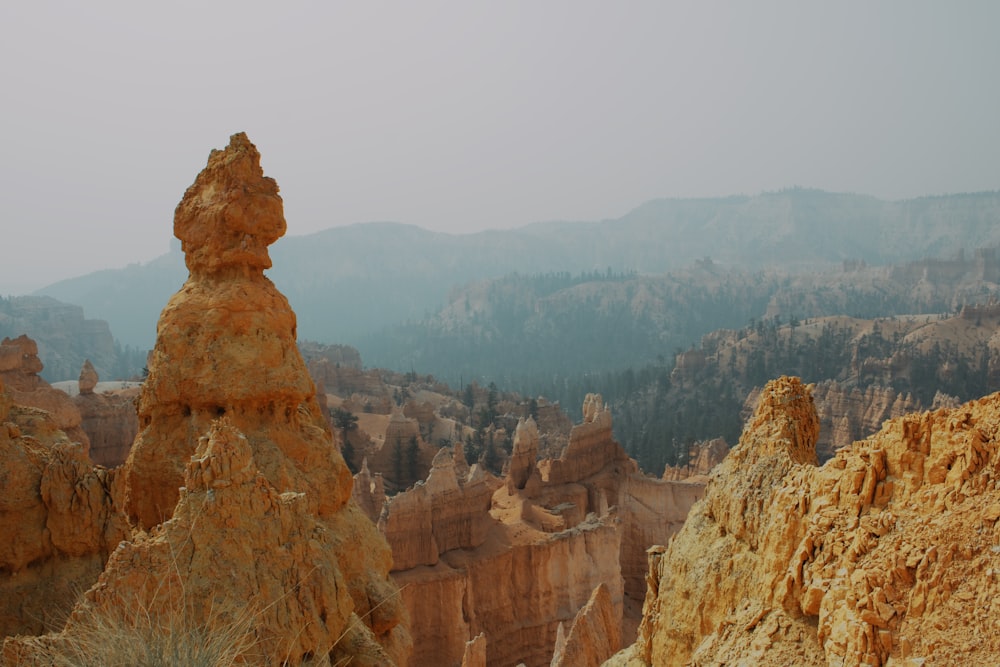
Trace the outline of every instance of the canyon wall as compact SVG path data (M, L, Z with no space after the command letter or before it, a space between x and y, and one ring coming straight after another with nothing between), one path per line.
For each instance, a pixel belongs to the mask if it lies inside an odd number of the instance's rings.
M119 355L107 321L84 318L84 309L79 306L61 302L47 296L19 296L0 300L0 337L15 337L24 334L37 343L37 350L45 360L44 377L53 382L74 378L85 358L91 358L98 370L110 378L121 365Z

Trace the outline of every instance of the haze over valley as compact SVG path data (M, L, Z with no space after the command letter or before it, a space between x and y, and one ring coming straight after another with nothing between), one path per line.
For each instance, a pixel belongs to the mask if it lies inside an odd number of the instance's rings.
M7 3L0 10L5 99L0 156L0 667L173 664L407 667L640 667L694 665L893 667L1000 664L1000 170L998 4L981 0L802 3L581 2L387 5L233 3L142 5L103 0L83 7Z

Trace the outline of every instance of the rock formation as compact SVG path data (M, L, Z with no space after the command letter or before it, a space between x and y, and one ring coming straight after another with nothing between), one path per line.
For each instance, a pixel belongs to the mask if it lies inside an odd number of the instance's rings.
M689 451L688 463L683 466L666 466L662 478L666 480L680 481L681 480L706 477L716 465L724 459L729 450L729 446L723 438L715 438L710 440L696 442Z
M479 634L473 639L466 643L465 650L461 664L461 667L486 667L486 640L485 635Z
M312 514L303 493L280 492L257 471L250 440L225 417L213 422L188 464L180 499L171 518L148 535L141 534L115 551L96 585L86 595L63 632L72 635L78 626L86 631L88 618L121 606L158 618L183 613L192 627L219 625L219 610L250 610L254 640L246 659L261 664L300 664L312 656L330 654L334 661L351 658L351 664L384 665L394 661L366 630L347 591L360 585L346 580L340 552L372 544L350 544L355 535L337 532L338 525L327 525ZM390 632L397 619L380 607L368 618L376 634ZM376 580L359 583L367 595L393 595L386 581L379 592ZM361 655L354 655L355 642L365 646ZM385 553L372 555L387 561Z
M601 583L593 592L586 605L577 613L567 633L560 624L556 646L550 667L598 667L614 654L620 645L620 623L616 616L612 598L607 586Z
M62 634L47 640L5 642L6 658L30 663L37 649L87 631L87 620L124 602L157 617L183 611L198 625L212 625L217 608L252 607L254 646L267 663L296 664L325 656L361 665L405 664L411 647L403 608L388 573L392 561L388 546L351 498L352 481L317 401L315 387L295 344L296 319L286 300L262 273L270 264L267 247L286 231L276 181L263 176L257 151L244 134L236 134L225 150L215 151L176 209L174 231L181 240L190 277L162 312L138 406L139 432L122 471L124 513L137 528L132 539L114 552L98 584L85 593Z
M354 483L352 491L352 498L361 510L373 523L377 523L387 499L382 475L378 473L371 473L367 463L367 459L363 459L361 468L354 478Z
M90 440L90 456L93 463L110 468L121 465L126 459L138 430L138 420L136 412L137 389L132 388L94 393L100 377L88 360L81 369L78 394L71 399L81 414L81 427Z
M54 420L57 428L63 431L71 440L82 444L85 455L88 451L90 444L88 436L81 427L82 416L67 394L50 386L39 374L43 369L43 365L38 355L38 347L35 341L26 335L21 335L15 339L5 338L0 343L0 376L11 395L11 400L19 405L36 407L49 413Z
M598 587L603 587L596 606L603 610L586 615L577 632L588 646L610 647L603 657L618 649L619 641L592 628L613 617L617 638L634 632L634 622L622 621L627 608L636 614L645 590L646 549L677 531L704 486L700 484L669 482L643 475L612 438L610 413L599 396L590 395L584 405L584 421L573 428L569 443L558 459L537 459L540 437L533 419L522 420L515 430L513 450L502 482L480 472L478 465L461 471L464 457L444 449L437 454L428 480L389 500L379 524L393 548L395 563L393 574L411 616L416 643L413 659L416 664L458 665L466 653L466 643L483 633L486 665L511 665L522 662L530 666L550 664L561 626L564 634Z
M802 665L969 664L992 664L1000 651L995 625L1000 584L996 578L1000 500L997 436L1000 431L1000 393L954 408L908 415L887 422L879 432L838 452L820 468L813 463L819 422L809 389L794 379L783 378L768 384L739 444L713 473L703 500L694 507L684 527L667 548L651 551L649 584L638 641L607 664L615 665L797 664Z
M117 511L111 494L117 480L113 471L93 469L82 445L69 439L49 412L16 402L16 398L35 393L9 391L0 378L0 537L0 636L19 634L38 634L58 625L67 615L78 593L94 582L112 550L128 533L125 521Z
M441 449L435 458L426 482L417 483L413 488L388 499L379 522L379 528L385 535L393 552L394 570L407 570L421 565L434 566L442 554L453 549L474 549L485 543L492 523L489 513L492 495L501 482L486 473L478 466L474 466L460 478L457 469L455 459L447 449Z
M877 432L881 427L884 421L918 411L931 406L924 406L910 394L900 393L891 388L873 385L863 390L846 387L835 381L830 380L816 384L812 389L821 427L817 445L819 459L825 460L831 457L836 450Z
M381 432L375 432L376 441L365 443L363 455L367 458L370 469L381 472L387 490L394 493L405 489L417 481L425 478L439 449L425 442L420 431L420 425L416 419L407 418L400 409L395 409L384 422Z

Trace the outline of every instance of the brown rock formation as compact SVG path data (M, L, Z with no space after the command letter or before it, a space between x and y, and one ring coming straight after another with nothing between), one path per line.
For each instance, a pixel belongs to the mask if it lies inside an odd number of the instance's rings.
M299 347L311 376L317 383L325 386L331 392L346 397L356 392L366 392L381 393L382 389L377 372L367 372L363 370L360 354L355 348L343 345L326 345L308 341L301 341Z
M24 334L15 339L4 338L0 345L0 376L10 393L12 401L18 405L36 407L49 413L54 420L57 428L65 432L70 440L80 443L83 447L84 455L88 452L90 444L88 436L81 427L81 415L66 393L52 387L38 375L44 368L38 356L38 348L36 342Z
M558 459L545 459L539 463L539 470L544 481L552 485L559 485L584 479L598 473L610 462L625 464L630 461L624 451L611 437L611 413L600 395L588 393L583 406L583 422L573 427L568 445Z
M912 395L899 393L891 388L872 385L862 391L856 388L847 388L835 381L825 381L813 386L812 391L821 425L820 436L817 442L817 451L823 461L830 458L836 450L877 432L884 422L925 408Z
M396 408L384 423L384 431L374 433L378 440L369 444L363 451L371 470L382 472L387 490L392 493L402 491L416 482L425 478L431 468L432 462L439 449L428 444L421 435L419 422L406 417Z
M522 420L515 430L513 450L503 483L492 484L492 499L468 500L469 482L456 475L458 454L441 451L428 480L389 502L381 523L396 559L394 578L400 583L418 641L413 658L417 664L459 664L468 641L483 632L489 643L486 665L541 665L550 663L561 623L565 630L599 585L604 585L618 637L635 626L622 620L630 596L642 600L646 567L645 549L675 533L703 487L699 484L669 482L642 475L613 439L610 414L597 394L586 399L583 423L573 429L571 439L558 460L536 460L540 437L533 419ZM474 479L479 466L473 466L468 479Z
M153 617L187 614L198 626L213 625L216 606L253 609L254 645L269 664L297 664L314 658L361 665L406 663L410 642L398 593L387 574L392 560L387 544L350 498L352 481L315 397L315 389L295 344L295 317L284 298L261 272L271 264L266 247L286 230L276 183L262 174L257 151L244 134L236 134L225 151L215 151L175 211L175 233L182 241L190 278L163 311L138 407L140 430L122 472L126 515L139 526L132 541L115 551L100 581L77 607L62 636L5 643L5 655L16 662L38 660L45 648L89 629L87 620L126 604Z
M78 394L72 399L81 416L81 426L90 441L90 456L93 463L110 468L121 465L126 459L138 431L138 418L136 412L137 389L128 389L95 393L94 388L98 385L99 377L93 366L87 362L81 370Z
M95 581L110 553L127 534L126 524L115 508L111 492L116 479L112 471L93 469L82 446L69 439L47 411L18 404L0 380L0 548L0 636L41 633L60 623L68 613L79 592ZM34 392L19 392L20 397Z
M352 536L337 533L313 515L302 493L280 493L256 470L250 441L224 417L213 423L186 468L185 485L172 518L147 535L140 535L114 552L97 585L88 592L63 631L63 636L89 630L88 618L124 606L155 618L167 618L182 612L193 628L219 624L218 611L251 609L254 640L245 659L262 664L299 664L312 656L330 654L335 660L351 658L351 664L386 665L394 660L368 636L346 591L356 585L346 581L338 553L346 548L372 547L368 544L348 545ZM387 632L393 624L391 618L376 618L374 625ZM359 640L366 648L358 655L354 653Z
M486 637L481 633L467 643L461 664L461 667L486 667Z
M930 659L939 664L989 664L1000 654L995 622L1000 584L995 576L1000 508L997 437L1000 432L1000 395L996 394L955 408L904 416L887 422L877 434L841 450L821 468L811 464L810 446L815 444L817 419L809 391L794 379L782 378L766 386L754 417L737 446L713 474L703 501L696 505L683 529L665 550L652 553L650 580L639 641L608 664L752 664L847 665L921 664Z
M569 631L563 637L562 641L557 639L555 652L550 667L599 667L619 649L621 642L619 620L616 616L613 601L606 585L600 584L593 592L586 605L580 609L573 621ZM564 629L560 625L560 634Z
M409 490L388 498L379 525L392 550L395 571L411 569L420 565L432 566L437 563L441 554L453 549L474 549L485 543L493 521L489 515L492 495L501 482L474 465L462 478L458 476L454 456L446 449L442 449L435 458L429 475L425 483L419 483Z
M371 473L367 463L367 459L363 459L361 468L354 478L352 497L354 501L365 515L374 523L378 521L387 498L381 473Z
M262 175L258 152L243 134L237 134L225 151L212 151L207 166L187 190L175 213L174 234L181 239L190 276L181 290L170 299L161 316L138 407L140 428L126 467L126 510L146 530L170 516L183 483L184 467L211 421L225 414L253 442L255 463L278 489L305 492L316 513L325 516L337 512L350 497L351 478L338 453L330 447L330 431L316 401L315 388L295 345L295 316L287 301L261 272L271 264L266 247L285 232L285 223L275 181Z
M99 380L99 376L88 358L84 363L81 369L78 382L80 395L92 394Z
M457 664L463 659L466 641L483 632L489 641L487 665L511 665L522 662L533 667L550 662L559 622L570 622L578 609L586 603L590 591L602 582L608 582L620 619L621 581L618 571L619 534L612 522L592 518L573 529L556 534L542 533L527 526L497 526L483 545L472 551L457 549L442 554L440 562L432 568L422 567L393 574L401 586L404 602L410 611L413 635L421 638L414 646L413 663L422 665Z
M508 494L514 495L517 491L526 489L530 481L534 487L528 492L536 492L541 480L536 464L539 450L539 436L537 427L533 419L529 417L527 421L520 421L515 431L511 457L509 461L505 478Z

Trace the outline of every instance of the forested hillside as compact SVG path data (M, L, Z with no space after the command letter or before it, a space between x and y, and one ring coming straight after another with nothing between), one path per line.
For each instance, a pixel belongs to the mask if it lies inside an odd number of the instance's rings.
M518 390L555 389L561 399L560 382L610 370L622 370L672 358L678 352L698 344L703 335L718 329L737 329L755 321L776 318L789 321L833 315L873 318L918 313L952 313L966 304L985 303L999 292L1000 265L994 252L983 250L968 260L964 255L948 260L927 260L889 267L869 267L860 262L846 262L836 269L809 273L730 270L704 259L688 270L653 276L609 271L571 275L565 272L530 275L512 274L500 279L474 283L452 293L449 304L436 315L371 336L357 345L367 365L431 373L452 383L473 378Z
M839 316L782 322L778 317L756 321L738 330L719 330L704 337L700 345L678 354L673 363L657 363L587 379L565 381L566 397L574 397L596 383L613 408L616 435L646 471L661 471L664 464L683 465L693 442L719 437L734 445L742 428L741 411L750 392L782 374L797 376L808 382L836 381L842 388L888 388L900 396L907 396L918 409L929 409L942 394L961 402L1000 390L1000 305L968 307L953 315L928 315L862 319Z
M890 267L869 267L860 262L846 262L837 270L810 274L728 271L705 259L691 270L658 276L616 273L513 275L454 291L448 306L437 315L371 338L359 347L368 365L428 372L456 386L472 380L554 400L571 407L580 403L587 392L600 391L614 407L616 434L648 471L682 461L693 441L722 436L734 443L741 427L740 410L750 390L781 374L795 374L809 381L833 379L861 388L877 384L910 394L927 407L938 390L963 399L982 394L991 386L985 370L989 355L980 334L978 347L959 346L946 328L933 333L934 344L917 344L914 329L959 312L966 304L984 304L1000 295L996 257L991 251L979 251L971 259L963 255L947 260L926 260ZM890 366L876 373L879 363Z

